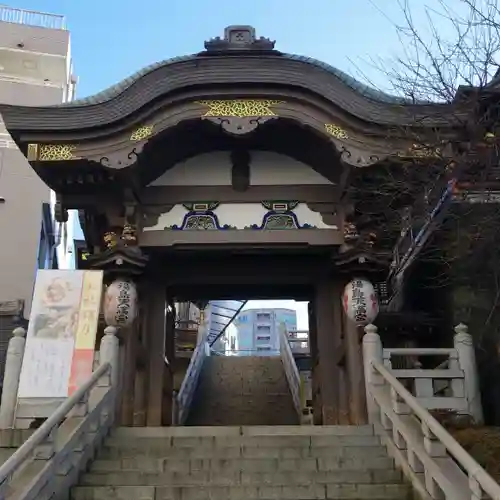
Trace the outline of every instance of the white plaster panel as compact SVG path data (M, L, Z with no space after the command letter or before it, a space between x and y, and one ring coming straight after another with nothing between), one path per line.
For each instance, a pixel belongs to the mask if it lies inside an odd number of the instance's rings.
M296 215L299 222L301 224L307 223L320 229L338 229L337 225L329 225L324 223L320 213L312 211L307 205L306 203L299 203L295 209L293 210Z
M155 186L202 186L231 185L231 171L232 167L229 152L223 151L217 151L196 156L178 164L165 172L149 185ZM307 165L287 156L272 152L262 151L251 151L250 185L313 185L332 184L331 182Z
M262 151L252 151L252 157L250 183L252 185L307 185L332 184L329 180L322 176L309 166L294 159L284 155L272 152Z
M165 172L158 178L149 185L155 186L202 186L231 185L231 170L230 153L225 151L219 151L208 153L195 156L183 162L177 164Z
M218 217L220 225L229 225L234 226L238 229L242 229L253 224L260 224L264 216L268 211L262 204L254 203L239 203L231 204L222 204L213 211ZM185 207L179 204L174 206L169 212L164 213L159 216L157 224L151 227L145 227L143 231L149 231L162 230L175 224L179 226L182 224L184 217L188 212ZM321 229L338 229L338 227L325 224L322 219L320 213L314 212L304 203L300 203L293 211L296 215L301 226L306 223Z

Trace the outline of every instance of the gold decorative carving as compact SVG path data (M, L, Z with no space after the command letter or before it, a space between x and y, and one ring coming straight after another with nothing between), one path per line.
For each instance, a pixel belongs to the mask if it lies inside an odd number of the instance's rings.
M152 135L154 126L152 125L146 125L140 127L133 132L132 133L130 137L131 142L132 141L140 141L145 139Z
M122 232L121 239L123 243L124 246L134 246L137 244L136 227L128 223L124 225Z
M68 144L42 144L38 146L38 155L37 160L42 161L58 161L73 160L78 158L74 155L74 151L76 148L76 146Z
M346 131L344 129L337 125L332 123L328 123L324 125L327 133L338 139L348 139L348 135Z
M441 148L431 146L423 144L413 144L404 152L398 152L398 157L415 158L438 158L442 156L442 152Z
M360 236L356 226L354 223L345 221L347 222L344 222L344 237L346 242L350 242L358 240Z
M238 99L240 100L208 100L198 101L197 103L209 108L203 116L206 117L236 117L241 118L246 117L277 116L271 107L284 102L285 101L271 100Z
M112 231L104 233L104 242L107 248L110 249L116 247L118 243L118 238L116 232Z
M38 158L39 149L38 144L29 144L28 147L27 153L27 157L28 161L36 161Z

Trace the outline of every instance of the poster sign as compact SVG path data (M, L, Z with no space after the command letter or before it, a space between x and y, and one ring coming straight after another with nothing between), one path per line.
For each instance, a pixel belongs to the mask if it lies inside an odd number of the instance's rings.
M92 372L97 327L101 301L103 277L102 271L63 270L39 270L37 274L19 386L18 398L65 398L70 395L90 377Z

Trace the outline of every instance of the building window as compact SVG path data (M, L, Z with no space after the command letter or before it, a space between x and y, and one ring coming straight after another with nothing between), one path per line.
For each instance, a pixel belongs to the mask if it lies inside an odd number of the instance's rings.
M262 322L270 321L271 317L270 318L270 313L257 313L256 318L257 316L257 321L264 321Z
M271 349L271 347L269 346L258 346L257 349L257 351L270 351Z
M257 331L260 333L270 333L270 329L271 329L270 325L258 325L257 327Z
M257 338L258 341L270 341L270 335L258 335Z

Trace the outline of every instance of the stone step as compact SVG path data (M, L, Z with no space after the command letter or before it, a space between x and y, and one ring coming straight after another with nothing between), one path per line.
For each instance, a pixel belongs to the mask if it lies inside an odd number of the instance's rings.
M287 425L283 426L226 426L216 427L210 426L188 427L181 426L175 427L118 427L112 433L113 437L135 438L133 437L144 438L185 437L221 437L250 436L321 436L325 435L340 436L370 436L374 435L373 426L369 425L354 426L338 425L312 426Z
M402 484L327 484L323 485L291 486L234 486L230 487L218 486L165 487L143 486L80 486L72 489L71 500L206 500L314 500L319 499L334 500L407 500L411 499L409 486Z
M365 436L351 435L339 436L331 435L305 436L284 435L280 436L220 436L200 437L128 438L113 436L106 441L108 447L117 446L121 448L140 447L145 449L174 447L179 448L201 447L214 449L219 447L230 448L256 447L269 448L292 447L344 447L354 446L363 447L380 446L380 436Z
M152 473L165 472L182 472L187 473L197 471L212 471L229 472L233 471L266 472L306 471L368 470L389 470L394 469L394 463L392 459L379 456L369 457L364 456L356 457L339 457L292 459L274 459L270 458L254 459L237 458L231 459L224 458L188 459L169 458L163 459L145 456L139 456L128 458L109 460L103 460L99 459L93 462L90 468L91 473L103 473L125 471L140 471Z
M317 471L258 472L257 472L245 471L196 471L188 473L176 472L149 473L141 471L135 472L131 471L113 472L105 474L88 473L82 476L79 484L83 486L195 486L257 486L261 485L278 486L285 486L289 485L304 486L315 484L395 484L401 482L402 478L399 471L393 470Z
M294 406L281 357L232 357L215 356L206 358L186 423L189 426L211 425L215 426L232 425L288 425L299 424L299 416Z
M188 459L206 459L211 458L220 459L249 458L290 459L313 458L335 458L342 457L346 458L373 457L387 458L387 452L383 446L341 446L334 448L327 446L321 446L309 447L305 446L291 447L260 447L256 446L242 447L198 447L194 446L186 447L156 446L146 447L137 442L136 446L111 446L105 444L98 458L106 459L145 457Z

